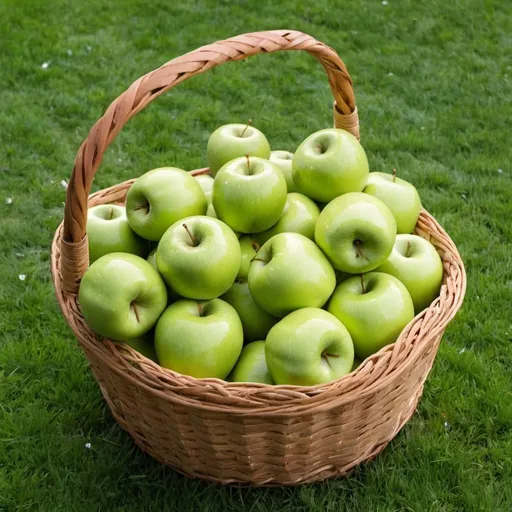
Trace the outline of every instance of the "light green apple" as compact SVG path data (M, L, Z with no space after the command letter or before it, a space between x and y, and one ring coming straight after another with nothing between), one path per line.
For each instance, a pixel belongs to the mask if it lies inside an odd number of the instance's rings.
M171 226L161 239L156 252L156 258L157 266L166 283L182 297L205 300L216 298L228 290L238 274L241 261L240 245L236 236L230 228L220 220L204 216L193 216L182 219Z
M283 213L277 222L269 229L253 236L262 244L278 233L290 232L299 233L314 241L314 234L316 222L320 212L317 206L312 200L300 193L288 193L286 202Z
M107 338L115 340L133 339L146 333L153 327L167 304L167 290L161 277L155 269L145 260L138 256L125 253L112 253L101 257L88 268L82 279L79 290L79 300L81 311L87 323L96 333Z
M300 192L293 180L292 171L292 165L293 153L287 151L279 150L275 150L271 152L269 159L279 167L282 173L285 178L287 185L287 189L288 193L295 192Z
M331 314L323 310L315 308L305 308L291 313L275 325L268 334L265 345L266 362L272 377L276 384L284 384L306 386L321 384L335 380L351 372L354 360L354 347L349 333L342 323Z
M362 360L375 353L389 344L394 343L404 328L414 317L414 306L410 295L406 288L396 277L380 272L372 272L361 276L351 277L338 285L331 298L328 305L328 311L338 318L347 328L353 340L356 356Z
M344 130L332 128L321 130L307 137L295 152L292 163L292 173L293 179L300 192L317 201L328 202L341 195L350 192L361 192L366 185L369 172L368 161L364 150L356 138L351 134Z
M283 212L287 195L286 181L276 165L269 161L255 157L242 157L229 162L220 169L215 178L212 194L212 202L218 218L225 222L234 230L244 233L256 233L268 229L277 222Z
M250 343L243 347L241 354L233 370L228 379L233 382L248 382L270 384L275 384L267 367L265 356L265 340Z
M278 320L278 319L268 313L259 306L255 301L250 292L248 284L245 280L240 282L234 282L231 287L221 298L234 307L238 314L242 323L244 334L244 340L247 342L265 338L269 331Z
M170 304L174 302L180 298L180 296L167 284L166 283L168 295L168 304ZM156 248L151 251L147 258L148 263L150 263L153 268L159 272L158 267L156 261L156 252L157 248Z
M396 171L391 175L386 173L376 172L369 173L369 175L366 187L363 192L374 196L383 201L392 213L396 221L397 227L397 233L401 234L406 233L412 233L416 225L421 209L421 203L419 195L416 189L413 185L406 181L396 177Z
M299 233L280 233L268 240L260 249L250 265L248 279L249 289L257 304L270 314L280 318L297 309L309 307L322 307L327 301L335 288L336 282L334 270L321 250L309 239Z
M396 236L396 222L391 212L382 201L370 195L362 193L349 193L335 199L328 204L319 215L315 230L315 241L327 256L336 269L349 273L363 273L373 270L385 261L392 251Z
M147 241L139 237L131 228L128 221L124 207L117 205L107 204L103 204L89 208L87 215L87 232L89 252L89 258L90 264L102 256L114 252L124 252L134 254L142 257L146 256L149 250L149 245Z
M207 208L206 215L206 216L214 218L218 218L212 203L209 203Z
M209 174L200 174L194 176L194 177L201 187L208 203L211 204L211 193L214 181L213 177Z
M395 276L402 282L410 293L415 308L415 312L418 313L430 305L439 293L443 277L443 266L441 258L432 244L419 236L407 234L399 234L396 239L392 253L384 263L375 270Z
M268 141L262 132L249 124L228 124L216 129L211 135L208 141L207 148L207 157L208 165L213 176L215 177L218 171L227 163L235 159L246 155L268 159L271 151Z
M257 252L262 245L254 239L251 235L244 235L239 238L240 249L241 251L241 263L239 271L237 276L237 280L247 280L249 268L251 261L255 257Z
M167 229L177 221L186 217L196 215L205 215L207 208L207 201L199 182L191 175L185 171L177 168L165 167L152 170L137 179L128 191L126 201L126 212L130 225L135 232L142 237L154 241L159 241Z
M154 340L151 331L143 335L133 339L123 340L123 344L124 343L130 346L135 350L154 362L158 362L156 353L154 345Z
M167 308L159 319L155 331L155 347L160 365L177 372L197 378L214 378L225 379L236 363L242 350L243 340L243 332L240 320L236 312L231 306L221 299L214 299L206 302L199 302L191 300L179 300Z

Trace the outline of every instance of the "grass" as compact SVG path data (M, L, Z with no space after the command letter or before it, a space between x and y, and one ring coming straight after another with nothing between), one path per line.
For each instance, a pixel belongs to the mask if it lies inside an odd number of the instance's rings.
M512 4L498 0L417 1L407 0L344 2L325 0L306 2L180 0L175 2L128 0L121 2L4 0L0 1L0 252L0 510L61 510L342 511L506 511L512 508L512 386L509 372L512 362L512 225L509 218L512 206L510 124L512 117ZM207 43L236 34L266 28L295 28L309 33L335 47L345 59L354 80L362 126L362 139L373 170L397 169L401 176L417 184L424 204L446 228L459 247L468 270L468 291L464 307L447 331L416 415L377 460L341 480L295 488L265 489L226 488L184 478L139 452L112 418L72 334L58 311L49 274L49 246L54 230L62 218L65 193L60 181L69 178L75 153L88 130L112 100L135 79L169 59ZM331 96L321 67L305 54L266 55L223 67L184 83L132 120L109 150L94 185L94 191L164 164L191 169L204 166L207 135L225 122L242 122L250 118L265 132L274 147L294 149L307 134L330 125Z

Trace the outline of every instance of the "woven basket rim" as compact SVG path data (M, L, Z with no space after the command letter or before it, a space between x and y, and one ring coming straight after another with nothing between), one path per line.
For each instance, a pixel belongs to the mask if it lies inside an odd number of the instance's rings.
M216 410L223 409L232 414L282 415L291 416L302 413L305 408L329 408L347 404L354 400L377 392L387 384L389 379L395 379L420 357L427 344L444 330L461 305L466 287L465 271L459 254L452 240L434 218L426 210L422 210L418 224L418 234L423 234L422 228L434 227L437 237L432 242L444 249L443 263L456 272L446 275L440 294L430 307L418 314L403 330L396 342L387 346L368 358L352 373L329 383L312 386L273 385L254 383L236 383L210 378L198 379L163 368L130 347L110 340L104 340L93 332L86 324L80 312L77 296L69 302L70 295L63 292L60 268L59 247L62 235L62 223L56 230L51 250L52 274L58 301L64 315L85 351L92 350L101 352L103 362L111 371L121 375L135 385L143 387L173 402L204 410ZM89 199L90 206L107 202L121 203L134 178L92 194ZM424 331L426 326L429 336L418 336L419 342L406 346L408 336L412 333ZM199 169L192 174L203 174L206 169ZM458 293L449 293L449 289L458 291ZM195 392L190 393L189 388L195 388ZM449 296L457 300L448 301Z

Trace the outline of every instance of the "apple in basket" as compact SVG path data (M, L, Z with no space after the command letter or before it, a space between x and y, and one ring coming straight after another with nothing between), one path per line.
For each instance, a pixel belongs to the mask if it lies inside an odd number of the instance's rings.
M207 208L207 200L199 182L191 175L183 170L175 168L159 168L148 172L136 180L128 191L126 199L126 210L129 223L133 230L142 237L152 241L159 241L167 229L177 221L185 217L196 215L205 215Z
M389 208L379 199L367 194L359 193L349 193L341 196L332 201L323 209L318 218L315 229L315 239L318 246L322 249L336 269L348 273L361 273L370 271L382 264L391 253L396 237L396 222Z
M235 382L250 382L270 384L275 384L266 364L265 349L265 340L259 340L248 344L243 348L239 358L231 374L228 376L228 380Z
M362 360L375 353L388 344L394 343L403 329L414 318L414 306L410 295L403 283L393 276L379 272L371 272L367 274L350 277L338 285L329 302L327 309L346 327L352 338L357 358Z
M421 203L419 195L415 187L406 181L396 177L396 170L394 170L392 175L386 173L374 172L370 173L368 179L364 192L372 195L382 200L391 211L396 221L397 227L397 233L411 233L414 229L420 213L421 207Z
M265 352L267 365L273 380L278 384L286 384L307 386L330 382L351 372L354 361L354 346L349 332L341 322L331 314L321 309L311 308L304 308L293 312L277 323L270 331L266 340Z
M251 125L250 119L248 125L238 124L230 124L222 126L215 130L211 135L207 144L207 157L208 165L213 176L215 177L218 171L227 163L235 159L246 155L268 159L271 151L268 141L263 133Z
M432 244L419 236L407 234L397 235L393 251L388 258L376 271L393 275L403 283L411 295L416 313L418 313L430 305L439 293L443 276L443 266L441 258Z
M212 196L212 202L217 216L234 230L244 233L257 233L268 229L276 223L282 215L287 196L286 182L278 167L270 161L255 157L246 156L230 161L219 170L214 181Z
M149 251L149 245L148 241L141 238L132 230L127 218L124 206L107 204L103 204L89 208L87 216L87 231L89 254L89 261L92 263L102 256L114 252L125 252L145 257Z
M364 150L357 139L347 131L332 128L319 131L306 138L295 152L292 163L292 173L293 179L300 192L319 202L328 202L341 195L350 192L361 192L366 185L369 171L367 158Z
M88 325L96 332L102 336L115 340L130 340L143 335L153 327L167 304L167 292L165 284L158 272L145 260L135 255L124 253L112 253L101 257L88 268L82 279L79 290L79 300L82 313Z

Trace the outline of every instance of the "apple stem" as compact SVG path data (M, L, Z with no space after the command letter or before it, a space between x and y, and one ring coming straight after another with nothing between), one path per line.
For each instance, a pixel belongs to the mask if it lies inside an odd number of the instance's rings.
M199 316L202 317L203 315L204 308L202 303L198 303L198 308Z
M183 224L183 226L187 232L191 240L194 247L196 247L197 246L195 237L193 236L188 227L186 224Z
M135 303L133 302L132 301L131 305L133 309L137 322L140 323L140 321L139 312L137 307Z
M329 357L335 357L335 358L339 357L339 354L322 353L322 358L325 360L329 367L331 367L331 366L329 362Z
M241 137L243 137L245 133L248 128L252 123L252 121L253 120L249 119L246 126L245 127L241 134Z
M247 163L248 175L251 175L251 170L250 165L249 154L247 154L245 155Z
M149 204L147 201L145 204L138 206L134 208L134 211L143 210L147 210L146 213L146 214L149 213Z
M409 257L410 256L411 242L409 241L408 240L405 254L405 257Z
M260 248L261 247L259 243L254 240L251 243L252 248L257 252Z
M397 171L396 168L394 168L392 174L393 178L393 182L397 181L396 180L397 175Z
M358 257L363 258L360 245L361 245L361 241L357 239L355 241L354 239L355 250L356 248L356 253Z
M362 294L365 294L366 290L365 291L364 274L361 274L360 276L361 284Z
M110 211L110 215L108 220L112 220L114 217L114 208L112 207Z

